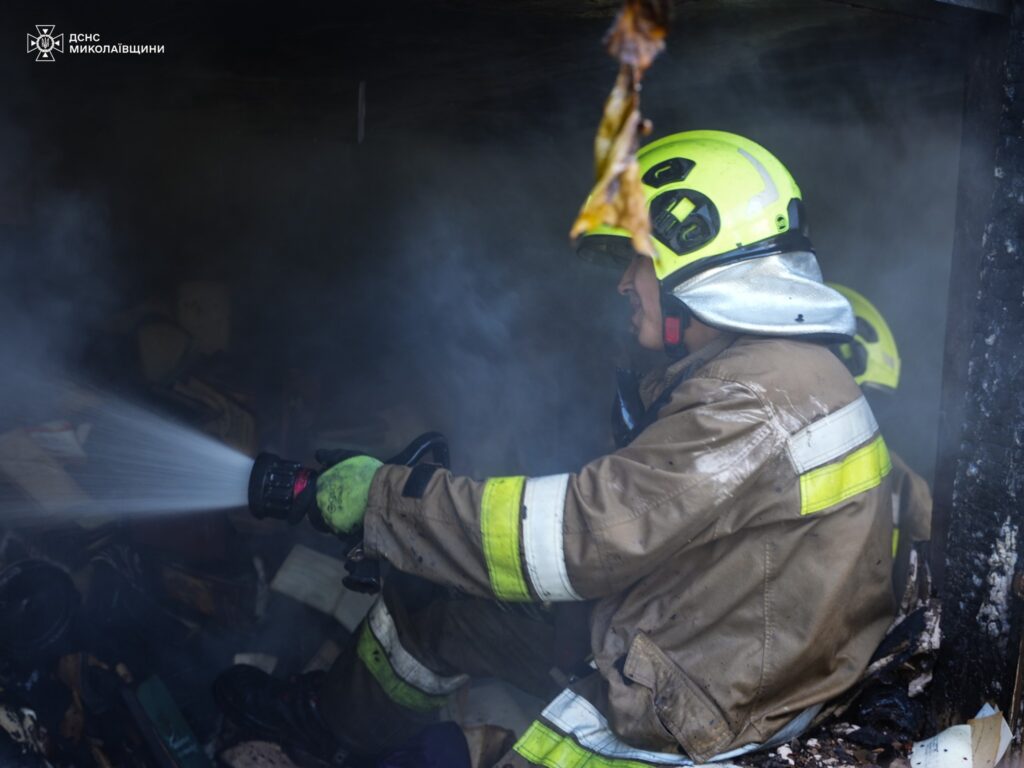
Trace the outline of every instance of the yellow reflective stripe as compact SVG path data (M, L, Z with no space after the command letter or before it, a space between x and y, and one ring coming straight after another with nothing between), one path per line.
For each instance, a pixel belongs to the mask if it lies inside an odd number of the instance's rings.
M891 461L883 438L879 436L875 440L850 454L846 458L800 475L801 515L808 515L830 507L880 484L882 480L891 470Z
M491 478L486 482L481 503L481 533L484 554L492 589L496 597L505 601L530 601L531 597L524 575L521 557L520 526L522 498L526 478L522 476Z
M364 622L357 645L357 655L373 676L387 696L393 701L403 707L419 712L429 712L437 709L445 704L447 697L427 694L407 683L398 676L393 668L385 650L371 629L368 623Z
M531 763L549 768L637 768L652 768L650 763L627 759L610 758L590 751L581 746L571 738L555 731L535 720L512 749Z
M892 555L895 559L897 553L899 541L899 529L895 528L893 531L892 540Z

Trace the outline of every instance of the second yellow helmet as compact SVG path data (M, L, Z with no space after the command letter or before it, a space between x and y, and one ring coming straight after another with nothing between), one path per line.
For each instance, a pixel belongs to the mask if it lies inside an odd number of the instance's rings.
M901 362L894 336L887 322L874 305L858 292L846 286L831 283L827 284L844 296L852 306L856 321L856 332L851 342L838 345L833 349L850 371L859 385L895 390L899 383Z

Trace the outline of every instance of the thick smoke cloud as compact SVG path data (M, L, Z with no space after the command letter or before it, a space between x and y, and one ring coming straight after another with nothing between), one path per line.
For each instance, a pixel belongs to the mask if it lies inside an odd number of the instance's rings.
M12 120L19 126L1 152L12 237L4 236L4 308L16 342L2 346L5 369L25 357L45 362L75 354L80 329L153 291L196 276L224 279L234 294L236 313L234 355L241 376L265 403L280 400L287 368L311 370L322 380L321 432L362 431L379 450L396 449L419 429L440 428L451 435L457 469L475 474L566 471L606 449L611 370L626 315L613 293L616 277L576 261L565 232L589 185L592 134L614 70L597 43L606 21L546 17L543 25L491 10L451 12L432 7L413 24L390 26L385 36L369 12L330 27L339 38L319 39L319 28L283 23L275 34L244 31L266 47L216 58L182 32L178 49L148 75L127 76L112 63L104 80L66 60L45 81L20 58L12 71L36 106ZM651 71L642 98L658 134L705 126L746 133L778 154L802 184L825 276L865 292L889 316L904 356L904 386L885 425L895 449L928 474L934 454L946 283L950 256L962 83L961 30L827 2L782 10L775 4L696 3L680 6L668 53ZM64 76L95 95L87 130L47 123L41 105L70 99ZM354 142L354 85L366 81L365 142ZM384 411L394 426L386 439L372 433ZM209 82L224 83L232 98L210 98ZM59 175L45 172L53 158L62 158ZM321 83L322 99L299 85ZM293 56L297 40L308 59Z
M0 123L0 248L0 366L4 372L0 382L0 430L27 423L53 412L62 391L57 383L78 365L88 330L103 321L116 301L117 279L110 255L107 212L102 198L85 189L64 185L59 181L55 148L39 144L25 128L3 119Z

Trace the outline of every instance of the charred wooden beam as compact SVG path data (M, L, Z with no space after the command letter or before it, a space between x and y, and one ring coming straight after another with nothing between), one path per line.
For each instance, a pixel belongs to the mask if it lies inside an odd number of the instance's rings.
M943 603L943 645L936 676L936 704L941 721L964 721L989 699L1006 711L1012 710L1020 643L1022 603L1013 590L1024 539L1024 201L1024 3L1017 1L1010 19L991 28L987 43L991 48L977 57L969 77L953 274L950 294L943 418L936 490L937 512L935 538ZM1008 712L1020 732L1019 712Z

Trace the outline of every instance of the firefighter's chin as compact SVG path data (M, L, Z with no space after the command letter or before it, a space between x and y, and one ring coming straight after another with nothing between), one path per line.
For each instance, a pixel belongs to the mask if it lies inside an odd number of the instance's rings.
M651 318L641 309L633 315L631 322L631 330L640 346L648 350L660 351L664 349L664 343L660 319Z

